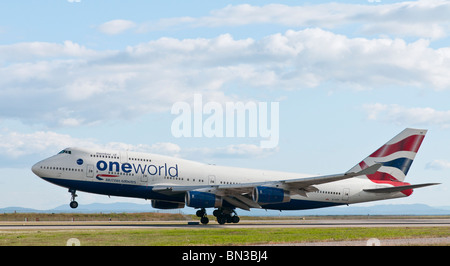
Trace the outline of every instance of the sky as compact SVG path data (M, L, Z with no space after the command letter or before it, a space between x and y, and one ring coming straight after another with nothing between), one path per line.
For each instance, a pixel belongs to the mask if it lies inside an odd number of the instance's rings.
M411 197L380 202L380 204L408 204L421 203L433 206L450 206L449 186L450 168L450 1L431 0L413 1L362 0L332 2L326 1L162 1L136 0L124 1L76 0L26 0L22 1L1 1L0 6L0 207L20 207L50 209L69 202L70 196L66 189L52 185L36 177L30 170L33 164L68 147L114 148L163 154L212 164L324 175L345 172L405 128L410 127L428 129L428 133L405 181L415 184L433 182L441 185L416 190ZM213 103L225 108L226 103L256 103L261 113L260 103L279 106L276 118L278 140L270 147L262 147L263 135L260 129L255 136L175 136L172 125L178 116L172 109L178 103L186 103L194 108L198 95L202 98L201 107ZM77 199L80 204L132 201L142 203L146 201L80 193ZM209 113L204 113L201 121L206 123Z

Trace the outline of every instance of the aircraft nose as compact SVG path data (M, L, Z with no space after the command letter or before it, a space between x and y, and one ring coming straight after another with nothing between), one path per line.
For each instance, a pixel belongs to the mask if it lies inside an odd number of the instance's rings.
M40 168L40 163L37 163L33 165L31 171L32 169L32 171L35 175L40 176L40 172L41 166Z

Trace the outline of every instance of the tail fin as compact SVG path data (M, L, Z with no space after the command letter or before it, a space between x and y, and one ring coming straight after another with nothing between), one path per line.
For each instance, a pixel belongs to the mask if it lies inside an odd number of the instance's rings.
M398 181L403 182L418 151L427 131L423 129L415 129L407 128L370 155L347 172L357 172L377 163L382 164L382 167L375 173L371 175L367 175L367 178L373 181Z

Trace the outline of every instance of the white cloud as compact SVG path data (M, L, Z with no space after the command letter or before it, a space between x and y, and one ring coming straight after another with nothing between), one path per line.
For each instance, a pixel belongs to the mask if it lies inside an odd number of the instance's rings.
M0 63L15 63L23 61L27 62L28 61L56 59L79 58L89 58L93 59L110 53L109 51L99 52L92 50L71 41L67 40L60 44L61 43L38 42L19 43L6 45L0 45Z
M124 150L158 154L179 157L189 158L193 157L198 158L222 158L226 157L241 158L255 158L264 157L278 151L278 148L270 149L263 149L257 145L249 144L237 144L213 148L210 147L182 148L177 144L168 142L160 142L152 144L133 144L118 142L101 143L101 141L91 138L79 138L73 137L67 134L62 134L50 131L39 131L31 133L24 133L3 129L0 133L0 158L4 159L9 166L12 161L20 161L25 157L32 162L36 162L40 159L50 156L68 147L79 147L112 150ZM2 165L0 162L0 169Z
M237 86L241 88L266 88L282 90L291 90L316 87L332 81L336 88L374 89L386 86L414 86L427 89L444 90L450 88L450 48L432 49L428 41L422 40L408 43L401 39L381 38L377 39L351 38L320 29L306 29L267 36L259 40L249 38L238 40L227 34L209 39L205 38L187 39L161 38L150 42L128 47L121 51L95 51L69 41L62 44L46 43L22 43L0 46L0 53L5 55L6 63L0 66L0 119L17 119L28 124L42 124L52 127L88 124L111 119L127 119L153 112L169 111L173 103L191 98L194 93L202 93L205 101L212 98L216 101L227 100L227 88Z
M75 127L81 125L83 123L83 119L69 118L64 118L66 119L61 119L60 122L61 126L71 127Z
M359 32L367 34L391 34L397 36L410 36L435 39L447 36L450 19L450 2L441 0L423 0L421 1L409 1L389 4L379 3L375 5L362 3L358 4L330 3L313 5L291 6L280 4L271 4L263 6L253 6L248 4L236 5L229 5L221 9L214 10L207 16L197 18L189 17L164 18L157 22L140 24L140 32L152 30L163 30L169 28L182 26L187 27L205 27L238 26L257 24L277 24L292 27L320 27L330 29L354 24Z
M444 160L436 159L426 164L426 169L440 170L449 169L450 167L450 162L446 160Z
M22 133L5 129L3 129L3 132L0 132L0 156L11 159L17 159L21 157L38 155L41 156L50 156L51 154L55 154L61 150L68 147L80 147L102 149L129 150L131 151L152 153L177 156L181 153L181 148L177 144L171 143L156 143L151 145L145 144L139 144L135 145L116 142L112 142L103 144L99 141L95 139L91 139L75 138L67 134L62 134L50 131L39 131L31 133Z
M139 144L135 145L123 143L116 142L112 142L101 146L105 149L120 150L125 150L139 152L151 153L164 155L175 156L179 156L182 151L180 146L176 144L168 142L161 142L150 145L146 144Z
M436 125L445 128L450 127L450 110L444 111L440 111L429 107L421 108L409 108L395 104L386 104L376 103L374 104L369 104L363 105L363 107L367 113L368 119L373 120L379 120L385 122L401 125L416 125L425 126Z
M215 157L224 158L256 158L265 157L279 151L279 148L277 147L269 149L265 148L261 148L259 145L249 144L232 144L224 147L212 148L199 148L189 149L186 151L190 154L194 154L197 156L201 156L207 158Z
M118 20L107 21L109 22L104 23L97 28L103 33L110 35L115 35L123 33L128 30L133 28L137 26L136 25L133 21L126 20L116 19Z
M40 154L48 154L49 150L55 153L62 149L70 146L79 145L86 146L88 147L93 145L93 140L85 139L86 140L74 138L66 134L60 134L48 131L41 131L30 133L11 132L3 130L5 131L0 136L1 141L0 144L0 156L16 159L19 157Z

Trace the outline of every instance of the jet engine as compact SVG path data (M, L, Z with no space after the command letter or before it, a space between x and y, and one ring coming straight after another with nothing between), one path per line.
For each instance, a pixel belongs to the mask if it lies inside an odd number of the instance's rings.
M259 186L254 188L252 196L254 201L258 203L265 204L271 204L288 202L291 200L289 191L287 191L283 189L272 187Z
M211 193L196 191L187 191L185 197L185 201L187 206L195 208L218 208L222 206L222 201L223 203L222 197L216 195Z

